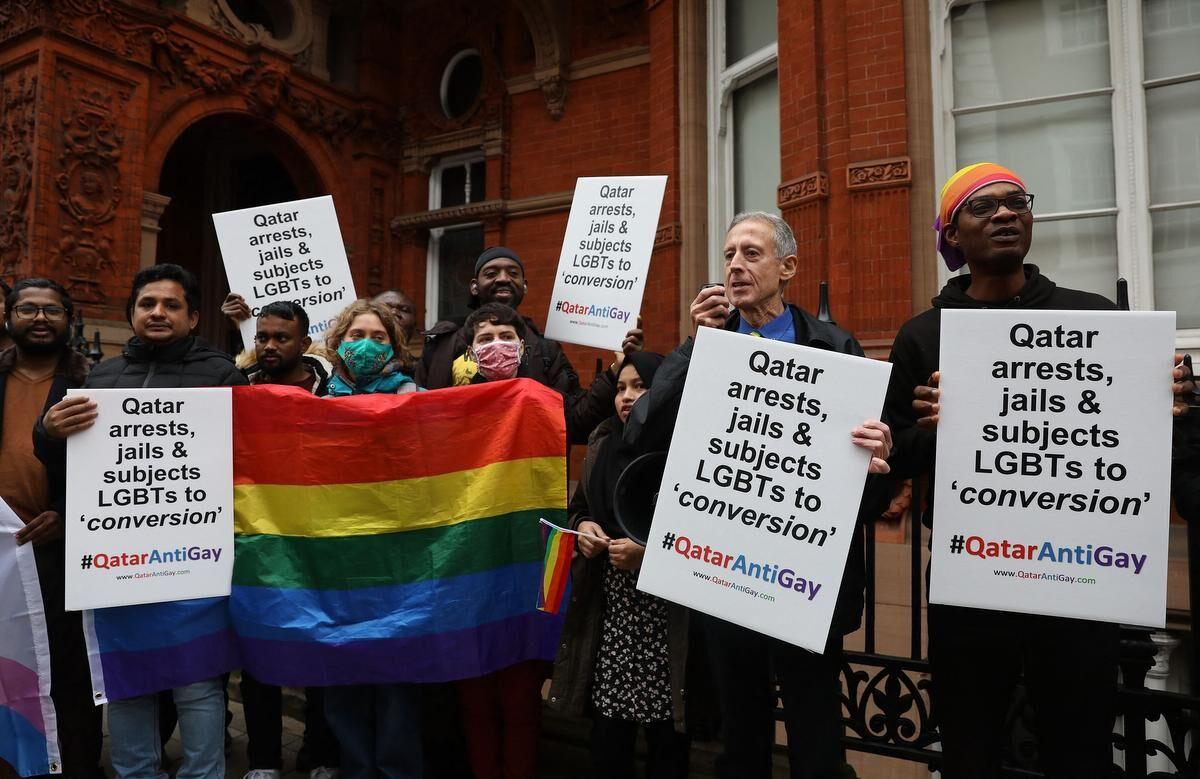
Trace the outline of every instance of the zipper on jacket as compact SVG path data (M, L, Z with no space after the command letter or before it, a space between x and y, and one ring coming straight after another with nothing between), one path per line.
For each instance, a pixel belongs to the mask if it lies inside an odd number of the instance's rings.
M157 363L156 361L151 361L145 380L143 381L142 388L148 388L151 381L155 374Z

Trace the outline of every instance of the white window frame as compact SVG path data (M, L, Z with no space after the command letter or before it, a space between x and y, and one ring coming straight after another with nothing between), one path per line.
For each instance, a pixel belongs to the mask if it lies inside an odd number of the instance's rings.
M1111 95L1116 207L1034 215L1037 222L1094 216L1116 215L1117 273L1128 281L1131 309L1154 310L1154 292L1151 213L1200 205L1200 201L1149 205L1149 163L1145 89L1199 79L1200 73L1148 81L1144 80L1141 0L1107 0L1109 34L1111 86L1057 95L954 109L950 14L951 8L990 0L929 0L930 14L935 180L940 184L956 170L955 116L997 108L1036 105L1095 95ZM1200 328L1177 330L1177 348L1200 349ZM939 262L939 281L943 284L953 275ZM1115 296L1115 278L1107 296ZM933 209L937 208L937 190L935 186Z
M482 225L477 221L456 224L430 228L427 248L425 326L431 329L439 320L440 241L446 231ZM442 173L446 168L459 167L466 167L466 190L469 205L471 192L470 167L474 162L487 162L483 153L469 153L450 156L441 159L430 169L428 206L431 211L441 209L441 187Z
M778 70L778 42L768 44L726 68L726 13L725 0L708 0L708 67L707 90L709 139L708 150L708 176L711 184L708 213L709 232L709 274L711 280L721 280L724 273L723 253L725 228L734 216L734 126L732 99L735 90Z

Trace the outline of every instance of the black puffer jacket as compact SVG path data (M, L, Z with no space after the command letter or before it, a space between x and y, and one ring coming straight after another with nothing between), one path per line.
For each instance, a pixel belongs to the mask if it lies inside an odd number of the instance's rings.
M240 386L248 384L246 377L238 370L229 356L212 348L200 338L190 336L164 347L153 347L134 337L127 342L120 356L105 361L93 369L83 384L84 389L186 388ZM34 431L34 451L50 473L65 472L66 440L49 438L39 418Z
M656 374L653 385L634 406L625 427L624 440L641 452L661 451L669 448L695 343L689 338L668 356ZM877 519L886 507L890 496L890 483L883 477L868 476L858 515L858 524L852 537L842 581L830 628L831 637L848 635L859 628L865 601L866 566L862 523ZM854 356L865 356L862 348L851 334L835 325L820 321L804 310L788 303L792 315L797 344ZM741 318L736 309L726 322L725 330L736 331Z

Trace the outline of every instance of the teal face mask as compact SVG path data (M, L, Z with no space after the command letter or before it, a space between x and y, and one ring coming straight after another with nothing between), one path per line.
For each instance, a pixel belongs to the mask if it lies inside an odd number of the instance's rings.
M394 355L394 349L390 344L382 343L369 339L364 339L356 341L344 342L339 345L337 352L352 377L357 380L378 375Z

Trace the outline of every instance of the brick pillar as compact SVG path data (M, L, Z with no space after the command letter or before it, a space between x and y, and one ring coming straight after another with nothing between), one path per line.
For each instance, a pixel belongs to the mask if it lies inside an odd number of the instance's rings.
M668 178L642 309L647 349L663 352L673 349L678 344L680 293L679 280L682 232L691 229L703 229L698 225L685 225L680 223L680 134L679 111L680 101L678 60L679 42L677 3L673 0L661 0L648 9L650 68L648 83L650 112L647 174L666 174Z

